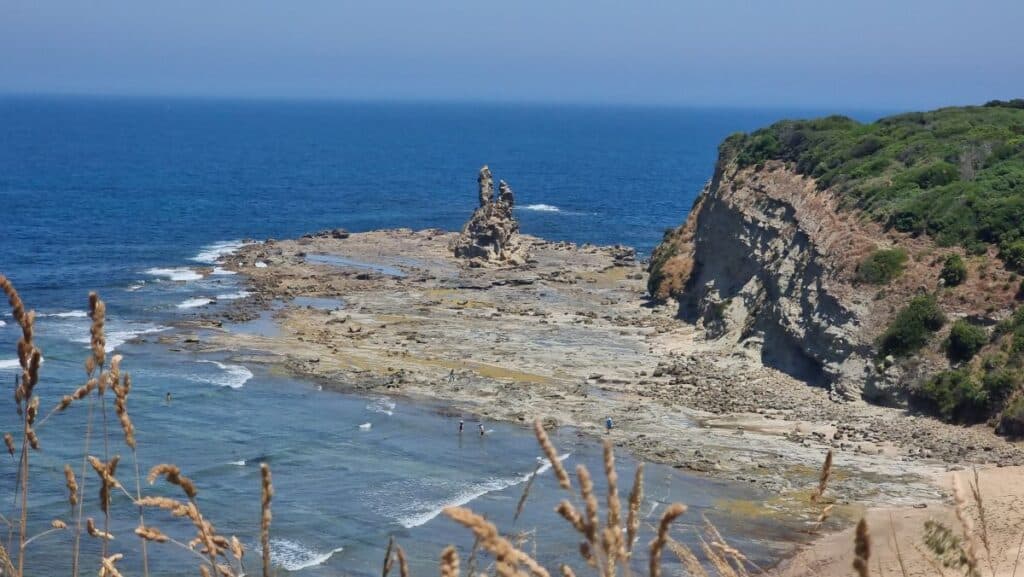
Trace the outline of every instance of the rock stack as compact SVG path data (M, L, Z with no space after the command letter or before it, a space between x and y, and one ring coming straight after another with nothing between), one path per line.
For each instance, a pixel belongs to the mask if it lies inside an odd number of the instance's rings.
M469 260L472 267L493 264L518 266L525 263L527 256L525 246L520 242L519 224L513 213L514 195L510 186L505 181L499 181L498 198L494 200L493 178L488 166L483 166L479 172L478 181L479 206L463 227L460 235L452 247L455 257Z

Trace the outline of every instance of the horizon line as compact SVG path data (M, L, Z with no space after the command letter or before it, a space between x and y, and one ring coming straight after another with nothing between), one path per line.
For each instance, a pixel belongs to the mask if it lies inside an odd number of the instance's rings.
M668 102L653 102L581 100L533 99L397 97L289 96L198 94L71 92L43 91L10 91L0 90L0 100L25 99L81 99L104 100L196 101L250 103L343 104L461 105L586 108L684 109L696 110L747 111L762 110L767 111L866 112L897 113L935 107L910 107L890 105L865 105L781 104L759 105ZM949 104L942 106L981 106L984 102L970 104Z

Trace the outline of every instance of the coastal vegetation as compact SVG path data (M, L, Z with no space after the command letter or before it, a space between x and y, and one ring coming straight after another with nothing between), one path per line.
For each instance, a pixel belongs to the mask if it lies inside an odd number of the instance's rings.
M957 254L951 254L945 260L940 274L940 278L946 287L953 287L961 284L967 279L967 267L962 257Z
M723 145L723 152L735 157L738 167L763 165L768 160L784 161L800 174L813 177L819 188L839 191L845 206L859 209L891 228L906 233L928 235L944 246L960 245L972 253L983 253L987 244L996 244L1006 265L1024 271L1024 110L1017 101L994 101L979 107L960 107L896 115L865 124L843 116L831 116L823 119L783 121L749 134L732 135Z
M916 352L928 343L929 338L945 324L946 318L933 295L922 295L913 298L895 317L892 322L879 341L879 355L884 356L906 356Z
M879 285L884 285L895 279L902 273L908 257L906 251L901 248L881 249L872 252L857 268L857 279L861 282Z

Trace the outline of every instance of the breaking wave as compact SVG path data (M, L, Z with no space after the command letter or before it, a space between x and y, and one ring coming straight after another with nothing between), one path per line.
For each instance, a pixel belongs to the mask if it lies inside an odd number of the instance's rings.
M298 571L324 564L328 560L335 554L342 551L342 546L327 552L319 552L300 543L286 539L271 539L270 544L270 555L273 563L290 572Z
M234 389L242 388L245 383L253 377L253 373L247 368L241 365L237 365L227 364L211 360L199 360L198 362L216 365L222 372L221 376L214 377L198 376L190 380L205 382Z
M217 300L235 300L244 298L250 295L251 293L245 290L241 290L233 293L220 294L216 296Z
M528 481L533 474L532 471L524 475L508 478L499 478L473 483L446 500L426 503L413 501L404 507L406 513L402 514L397 520L404 528L409 529L423 525L440 515L448 507L465 505L488 493L504 490ZM542 474L551 468L551 463L544 460L543 464L537 469L537 475ZM563 461L569 457L571 453L559 456L559 460Z
M395 402L390 399L384 398L374 399L365 406L367 410L389 416L393 415L396 406Z
M559 207L552 205L545 204L539 203L541 204L532 204L521 207L524 210L536 211L543 212L559 212L561 211Z
M232 240L213 243L202 248L198 254L191 259L192 261L208 264L214 264L221 258L234 252L246 245L247 243L241 240Z
M173 281L179 281L179 282L200 280L204 277L198 272L193 269L186 267L176 267L172 268L151 268L144 271L148 275L164 278Z
M176 305L177 308L182 309L194 308L207 305L213 303L213 299L202 297L194 298L188 299Z
M38 315L41 317L72 318L84 318L88 317L88 311L73 310L75 311L69 311L54 313L45 313Z

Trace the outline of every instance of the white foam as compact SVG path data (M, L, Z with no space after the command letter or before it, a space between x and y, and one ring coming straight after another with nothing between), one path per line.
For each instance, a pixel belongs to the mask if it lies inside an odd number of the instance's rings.
M423 525L437 517L448 507L465 505L488 493L503 490L528 481L533 474L533 471L524 475L505 479L496 478L472 484L455 495L450 499L440 502L426 504L413 502L409 508L421 509L422 511L400 517L398 521L404 528L409 529ZM551 464L545 459L537 470L538 476L551 468ZM572 454L568 453L558 457L561 462L567 459Z
M242 388L247 381L252 378L253 374L250 370L241 365L237 365L227 364L211 360L201 360L197 362L204 363L213 364L223 371L223 374L219 377L211 379L205 378L200 378L203 382L207 382L221 386L237 389Z
M134 292L144 287L146 283L144 282L146 281L140 281L140 282L130 285L126 290L129 292Z
M233 300L242 299L250 295L251 293L244 290L232 293L220 294L216 296L217 300Z
M319 552L294 541L286 539L272 539L270 543L271 559L274 564L290 572L294 572L321 565L330 559L333 555L342 551L342 546L325 553Z
M393 415L396 406L395 402L387 398L377 398L365 406L367 410L389 416Z
M268 264L262 261L256 261L253 265L257 268L267 268Z
M239 466L243 467L246 465L246 461L243 459L244 460L232 461L227 464L229 464L235 466Z
M111 352L126 342L142 335L165 331L170 327L146 324L142 325L134 324L129 328L118 328L124 325L114 322L107 325L108 329L105 334L106 338L106 352ZM70 342L90 343L90 337L87 326L62 326L62 333L69 336Z
M527 205L522 207L523 210L527 210L545 212L560 212L560 210L557 206L540 203L541 204L533 204Z
M2 320L0 320L0 327L6 326L6 322Z
M359 425L359 429L363 431L367 431L371 429L372 427L372 423L367 422Z
M47 313L41 314L38 316L45 317L70 318L84 318L88 317L88 311L75 310L73 311L69 311L54 313Z
M211 273L213 275L224 276L229 275L233 275L237 274L237 272L224 269L218 266L213 269Z
M147 274L158 277L166 278L172 281L191 281L200 280L204 277L200 273L188 267L177 267L173 268L151 268L144 271Z
M0 362L0 371L15 370L21 370L20 360L16 359L2 359ZM43 364L46 360L42 357L40 357L40 364Z
M204 306L210 304L214 302L214 300L209 298L203 297L194 298L188 299L176 305L177 308L182 309L186 309L199 307Z
M247 244L249 244L241 240L232 240L213 243L202 248L198 254L190 260L197 262L209 264L214 264L223 257L233 253Z

